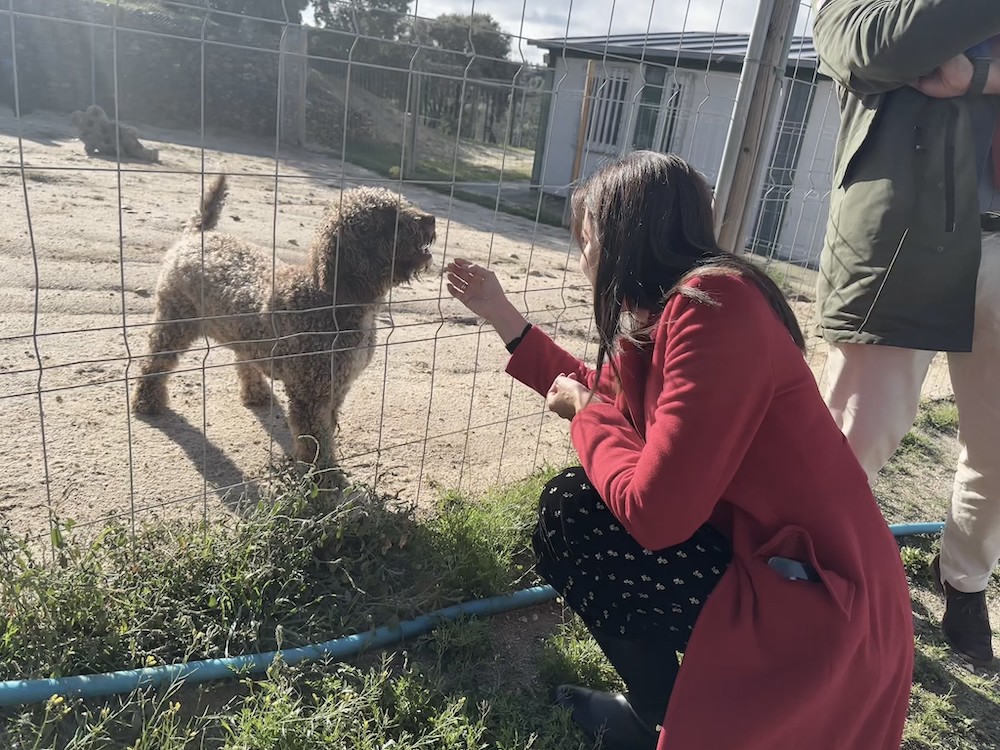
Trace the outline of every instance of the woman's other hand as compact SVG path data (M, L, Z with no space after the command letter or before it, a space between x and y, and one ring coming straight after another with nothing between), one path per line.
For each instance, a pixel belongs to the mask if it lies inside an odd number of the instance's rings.
M553 382L546 396L546 405L548 409L565 419L571 420L591 402L603 402L601 398L595 394L591 394L590 389L580 382L572 375L560 374Z

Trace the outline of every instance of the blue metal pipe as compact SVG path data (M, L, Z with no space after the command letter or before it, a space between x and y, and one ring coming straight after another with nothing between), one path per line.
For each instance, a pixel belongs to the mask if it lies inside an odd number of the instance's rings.
M383 626L367 632L352 635L317 644L285 650L98 674L27 680L11 680L0 682L0 707L40 703L56 695L90 698L124 693L171 683L183 679L186 685L233 677L239 674L263 673L279 654L284 662L289 664L324 658L343 659L357 654L366 648L378 648L426 633L442 622L456 619L462 616L483 616L531 606L555 598L558 593L549 586L538 586L505 595L458 604L401 623L397 626ZM943 529L944 523L890 524L890 529L895 537L938 533Z
M912 535L933 534L941 532L944 527L944 523L938 522L931 522L927 523L899 524L890 525L890 529L895 536L899 537Z

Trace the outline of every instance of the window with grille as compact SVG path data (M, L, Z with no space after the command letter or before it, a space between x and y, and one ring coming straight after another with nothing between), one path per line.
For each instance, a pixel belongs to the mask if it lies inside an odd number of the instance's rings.
M670 151L677 122L681 99L682 87L675 72L661 66L646 64L643 68L643 87L640 95L632 144L634 149L651 149L666 153Z
M588 147L597 150L613 150L618 146L625 114L625 107L629 78L629 71L625 69L613 69L598 73L592 80L588 94L591 99L591 107L586 139Z
M781 231L785 221L787 208L794 184L794 180L816 87L813 82L786 78L787 91L784 110L760 197L760 207L753 233L747 244L754 252L770 256L784 252L779 246Z

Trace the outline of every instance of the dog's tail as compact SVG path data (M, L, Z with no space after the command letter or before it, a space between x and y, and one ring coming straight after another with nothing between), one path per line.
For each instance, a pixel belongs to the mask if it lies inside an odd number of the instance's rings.
M226 175L222 172L214 180L202 198L199 210L187 223L186 230L190 232L209 231L215 228L219 220L228 190Z

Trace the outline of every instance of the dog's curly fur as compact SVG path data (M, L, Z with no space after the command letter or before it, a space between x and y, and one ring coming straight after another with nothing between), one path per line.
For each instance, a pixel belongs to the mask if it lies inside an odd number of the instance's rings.
M351 384L371 361L376 340L375 315L391 286L412 281L432 260L427 248L435 241L435 218L386 188L361 187L346 191L326 212L303 266L277 266L272 291L271 254L253 244L230 235L214 232L227 192L225 175L219 176L204 195L200 211L190 220L181 239L167 253L157 282L155 321L149 340L150 357L144 358L131 403L137 414L155 414L167 408L167 375L177 364L179 355L203 335L235 351L242 403L249 406L267 404L271 394L264 375L283 382L288 399L288 420L297 460L326 467L334 466L332 438L341 406Z

